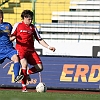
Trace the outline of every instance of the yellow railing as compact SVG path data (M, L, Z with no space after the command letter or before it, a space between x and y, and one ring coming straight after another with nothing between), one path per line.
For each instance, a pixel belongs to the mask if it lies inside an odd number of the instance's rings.
M31 0L9 0L7 3L7 0L2 1L4 0L0 0L0 3L5 2L0 8L1 9L3 10L4 14L4 21L6 22L10 22L13 26L16 22L20 22L21 21L21 17L20 16L22 11L26 9L32 10L32 4Z
M10 0L0 0L0 6L4 5L5 3L9 1Z
M15 24L13 23L20 22L21 20L20 15L22 11L26 9L33 10L33 11L35 14L33 21L33 22L38 23L52 23L51 16L52 18L52 12L55 11L69 11L70 1L71 0L8 0L10 1L6 0L0 0L0 2L3 2L8 1L8 2L1 6L2 11L3 9L4 15L4 21L8 21L9 22L13 25Z

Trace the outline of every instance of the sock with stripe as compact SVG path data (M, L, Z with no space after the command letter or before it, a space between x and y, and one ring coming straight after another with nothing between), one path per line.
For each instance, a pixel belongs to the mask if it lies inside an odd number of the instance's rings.
M21 72L21 74L25 76L24 77L22 80L22 84L26 85L27 77L27 69L23 69L22 67Z
M37 72L37 69L34 67L31 68L27 70L29 71L26 73L30 74L33 74Z

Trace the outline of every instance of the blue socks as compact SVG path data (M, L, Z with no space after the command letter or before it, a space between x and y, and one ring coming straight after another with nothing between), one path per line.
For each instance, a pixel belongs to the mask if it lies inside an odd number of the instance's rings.
M14 68L14 73L15 77L19 75L20 67L20 63L18 62L16 63L14 63L14 65L13 70Z

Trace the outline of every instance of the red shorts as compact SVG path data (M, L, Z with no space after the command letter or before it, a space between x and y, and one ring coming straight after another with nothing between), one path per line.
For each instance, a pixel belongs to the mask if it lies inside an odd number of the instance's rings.
M36 51L18 51L20 59L26 58L26 59L28 63L28 64L33 65L42 64L42 62L39 56Z

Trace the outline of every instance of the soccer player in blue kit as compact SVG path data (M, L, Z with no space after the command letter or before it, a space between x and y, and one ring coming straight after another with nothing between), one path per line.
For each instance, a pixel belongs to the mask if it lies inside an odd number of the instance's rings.
M14 81L16 82L22 80L24 76L19 74L20 68L20 64L19 59L17 53L17 52L13 46L12 40L11 42L10 39L10 33L12 30L12 25L11 24L7 22L3 22L3 12L4 11L0 10L0 64L2 64L6 58L7 58L13 61L14 63L14 68L13 66L14 70L14 74L15 76Z

